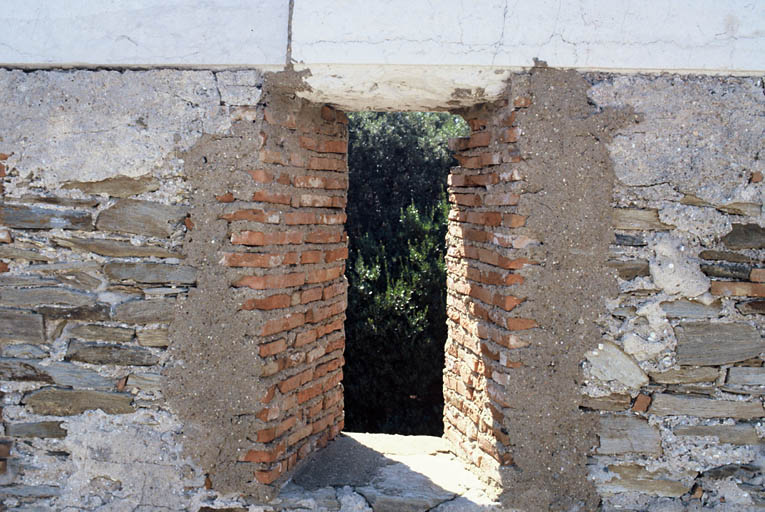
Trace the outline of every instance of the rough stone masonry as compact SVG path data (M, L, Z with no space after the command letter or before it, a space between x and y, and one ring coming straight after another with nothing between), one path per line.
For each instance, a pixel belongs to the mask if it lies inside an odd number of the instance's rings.
M338 434L343 426L342 378L346 284L344 279L347 121L341 110L296 97L302 76L254 71L32 71L0 71L0 180L0 369L3 429L0 444L0 499L7 510L306 510L321 509L314 496L295 501L276 498L280 487L301 464ZM465 464L502 492L500 509L551 510L745 510L765 505L764 459L765 217L762 212L765 132L765 98L761 79L678 75L584 74L541 67L511 75L503 98L454 110L470 123L472 136L452 142L458 163L449 178L448 289L449 336L444 370L445 438ZM364 510L364 499L329 487L322 507L339 510L347 501Z

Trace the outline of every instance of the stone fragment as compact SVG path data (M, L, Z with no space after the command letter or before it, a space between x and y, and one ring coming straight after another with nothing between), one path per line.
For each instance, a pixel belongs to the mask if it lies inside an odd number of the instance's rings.
M146 391L161 391L161 375L153 373L142 373L140 374L133 374L129 375L126 384L128 388L137 388Z
M155 364L159 361L159 357L146 349L129 346L113 344L103 344L87 342L70 341L65 359L69 360L101 365L105 364L135 366L150 366Z
M217 86L220 92L220 97L222 102L227 105L244 106L252 106L257 105L262 91L263 78L260 72L255 70L235 70L233 71L223 71L215 73Z
M78 271L69 272L58 274L58 279L61 283L71 287L93 292L102 286L102 280L86 272Z
M356 488L357 492L364 496L374 511L387 512L419 512L432 509L439 504L456 497L455 493L442 489L425 476L413 471L404 464L399 463L381 467L370 485Z
M647 420L633 416L601 416L600 421L600 428L599 432L600 444L597 453L604 455L614 455L628 453L636 453L660 456L662 452L661 447L661 440L658 429L649 425Z
M645 276L649 276L649 265L647 260L634 260L630 261L610 260L606 265L616 269L620 278L626 280L631 280L637 277Z
M738 302L736 305L736 309L742 314L748 315L755 314L765 314L765 300L756 300L754 301Z
M85 239L71 237L73 238L53 238L54 242L59 245L64 247L82 250L105 256L118 257L134 257L185 258L182 254L168 250L161 246L147 245L138 246L127 242L107 239Z
M714 425L706 426L702 425L696 426L679 426L674 429L673 433L678 436L686 436L717 437L720 443L725 443L739 445L749 445L760 444L765 442L758 437L755 429L752 425L743 423L732 425Z
M65 229L91 231L93 226L91 214L86 211L49 209L31 206L19 205L12 205L0 203L0 224L10 228L19 229Z
M728 251L704 250L699 253L699 257L706 260L717 261L725 261L737 263L756 263L753 259L745 255Z
M0 275L0 286L36 287L37 286L55 286L59 283L57 279L42 277L35 275Z
M39 306L34 309L43 315L48 319L59 319L89 321L106 321L110 319L110 308L108 304L97 303L97 304L73 307Z
M654 283L668 294L673 295L677 294L687 298L696 297L704 293L709 289L710 283L708 277L701 272L698 262L690 258L681 242L669 236L663 236L658 238L653 246L655 257L650 262L650 273Z
M28 381L52 383L53 379L45 373L38 370L35 361L18 359L4 358L0 358L0 380L9 381Z
M13 239L9 230L2 228L4 229L0 229L0 243L12 243Z
M79 208L85 207L86 208L90 208L98 206L99 202L97 199L80 199L51 196L43 196L25 195L21 197L21 201L28 203L50 204L51 205Z
M68 362L52 362L45 364L37 360L26 359L0 358L0 379L5 380L15 380L51 383L62 386L106 390L114 388L113 382L94 371Z
M710 291L712 295L719 296L765 297L765 283L740 282L730 281L712 281Z
M26 394L22 401L33 413L42 415L67 416L79 414L87 410L101 409L108 414L126 414L135 411L131 404L132 398L130 394L85 390L74 390L49 387Z
M172 299L160 299L156 300L138 300L126 302L118 305L114 311L113 318L115 321L133 324L144 324L160 322L168 323L173 319L174 313L174 309L176 301Z
M746 264L740 263L714 262L716 263L701 263L700 268L707 276L714 277L718 277L730 279L740 279L744 280L748 279L751 271L751 266Z
M590 409L616 412L628 410L631 404L631 399L629 395L623 394L613 394L601 397L594 397L584 396L582 399L581 406Z
M4 347L2 351L2 357L10 358L29 359L41 359L47 356L48 352L36 345L28 344L12 344Z
M672 226L663 223L659 220L658 209L619 208L613 209L613 229L622 230L669 230Z
M761 213L762 205L757 203L743 202L732 202L717 207L717 209L726 213L734 215L738 215L754 217L758 217Z
M41 421L43 422L19 423L5 423L5 429L6 435L11 437L32 438L64 438L68 432L61 427L62 421Z
M710 367L681 367L663 372L649 372L651 380L659 384L682 384L704 382L714 382L720 375L719 369Z
M87 341L105 341L119 343L131 342L135 332L133 328L113 327L96 324L82 324L74 326L70 329L69 333L76 338Z
M160 328L158 329L147 329L139 330L136 332L138 343L143 346L152 347L166 347L170 344L168 338L169 334L167 328Z
M90 295L69 289L58 287L42 287L38 288L4 288L0 289L0 305L4 306L23 307L32 307L42 305L54 305L72 307L89 306L95 304L95 298Z
M120 199L112 206L101 212L97 219L96 226L99 230L112 231L165 238L170 236L186 215L188 208L180 206L170 206L152 202L127 199Z
M45 338L42 315L35 313L0 308L0 342L9 341L15 341L40 344L45 342Z
M9 246L0 246L0 258L15 260L36 261L43 261L45 262L50 261L50 258L41 254L37 251Z
M648 383L648 378L635 361L624 353L619 347L610 342L605 341L598 345L598 349L587 352L585 356L591 364L591 371L594 376L602 380L607 381L615 380L631 388L639 388Z
M728 248L735 249L752 249L765 248L765 229L756 224L733 224L731 232L724 236L721 240Z
M615 233L615 239L614 244L621 246L643 246L647 245L645 239L642 235L630 234L625 234Z
M731 477L735 477L740 480L750 480L753 478L761 475L761 468L755 464L733 463L715 467L702 473L702 478L722 479Z
M606 496L627 492L637 492L657 496L677 498L690 491L692 484L690 480L695 477L697 473L683 472L674 474L661 470L654 472L647 471L644 467L634 464L608 466L608 471L614 474L614 478L606 482L596 484L599 494ZM688 480L688 484L682 482Z
M85 182L79 181L71 181L62 185L61 189L78 189L89 194L105 194L112 197L123 198L147 192L155 191L159 189L159 181L154 177L147 175L134 178L120 175L98 181Z
M677 339L677 365L688 365L714 366L742 361L756 356L765 349L765 344L755 328L745 322L728 323L688 322L675 326L675 332Z
M765 367L729 367L726 383L730 385L742 386L765 386Z
M753 419L765 416L765 410L760 402L749 402L690 397L663 393L655 395L648 413L662 416L686 415L702 418L730 418Z
M699 302L681 299L674 301L661 303L661 307L668 318L694 318L699 319L720 317L722 306L719 300L707 305Z
M39 499L56 497L61 495L61 490L59 487L44 485L29 486L25 485L10 485L2 487L2 492L4 496L19 498L35 498ZM32 512L37 512L42 509L32 509ZM22 511L27 512L27 508L22 509Z
M159 283L193 284L196 280L196 269L189 266L175 265L171 265L160 263L132 263L114 262L105 264L104 269L105 274L111 279L116 280L131 280L136 282L157 284Z

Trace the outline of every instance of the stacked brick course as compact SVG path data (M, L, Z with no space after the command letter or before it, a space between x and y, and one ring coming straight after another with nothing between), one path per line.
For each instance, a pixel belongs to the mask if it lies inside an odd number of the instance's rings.
M471 128L471 136L451 141L460 166L453 168L448 180L451 206L447 239L447 291L448 335L444 376L445 409L444 413L445 433L461 457L478 467L495 481L499 481L498 468L513 462L503 409L510 405L503 384L513 377L513 369L521 365L513 358L513 350L527 345L523 338L523 331L537 327L535 319L519 317L512 311L525 299L514 292L514 286L524 282L524 277L518 271L527 265L535 264L528 251L536 242L520 230L525 225L525 218L515 212L521 192L519 170L520 154L516 146L520 131L515 124L515 110L530 105L529 98L516 98L512 104L503 103L478 107L463 114Z
M256 480L269 485L287 473L299 461L336 436L343 428L342 373L346 300L345 261L348 253L344 230L347 183L347 117L327 106L317 107L297 102L284 109L265 108L258 167L238 170L249 175L249 185L218 196L219 201L229 203L220 217L228 222L229 244L222 250L221 265L241 270L231 282L242 309L257 315L262 323L257 333L258 353L263 361L261 381L267 388L258 417L262 424L251 436L254 445L239 458L242 463L252 463Z

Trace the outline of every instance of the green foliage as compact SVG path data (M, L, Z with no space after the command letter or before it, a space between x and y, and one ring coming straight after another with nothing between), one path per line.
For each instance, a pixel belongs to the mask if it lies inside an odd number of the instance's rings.
M441 435L443 402L442 389L443 349L446 336L444 243L448 205L444 194L446 177L453 162L447 146L448 138L464 134L466 127L461 119L447 114L425 113L358 113L350 115L349 165L351 173L347 224L350 248L348 278L350 283L346 327L347 342L345 376L346 426L347 430L415 434Z

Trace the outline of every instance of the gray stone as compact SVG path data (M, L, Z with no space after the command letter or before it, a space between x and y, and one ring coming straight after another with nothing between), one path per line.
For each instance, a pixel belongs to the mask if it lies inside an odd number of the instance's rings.
M687 426L680 426L675 428L673 433L678 436L688 436L717 437L720 443L725 443L739 445L751 445L758 444L763 442L757 435L756 431L752 425L744 423L740 423L735 425Z
M732 418L751 419L765 416L765 410L759 401L753 402L735 401L688 397L663 393L664 394L655 394L648 413L663 416L685 415L703 418Z
M143 329L136 332L138 343L143 346L152 347L167 347L169 344L169 333L167 328L161 328L157 329Z
M609 472L614 474L614 478L603 483L596 484L598 490L601 495L609 496L620 493L629 492L638 492L655 496L674 497L679 497L688 492L692 488L691 479L695 477L696 473L684 472L672 474L662 470L650 472L643 467L635 464L617 465L608 466ZM683 479L690 483L683 483Z
M21 201L27 203L36 203L78 208L91 208L99 205L99 201L96 199L78 199L53 196L43 196L25 195L21 197Z
M153 373L142 373L140 374L133 374L129 375L126 384L127 388L137 388L144 391L161 391L161 375Z
M765 300L756 300L752 301L737 302L736 309L742 314L748 315L755 314L765 314Z
M638 246L638 247L647 245L646 239L642 235L634 234L627 234L615 233L615 239L614 244L620 246Z
M104 390L109 390L114 388L114 382L108 378L104 377L92 370L68 362L60 361L56 361L45 364L35 361L26 361L34 366L36 370L50 377L53 383L60 386Z
M663 223L659 220L658 209L619 208L613 209L613 228L619 230L669 230L672 226Z
M750 386L765 386L765 367L729 367L726 383L730 385L739 386L743 385Z
M2 245L0 248L0 258L16 260L37 261L43 261L45 262L50 261L50 258L33 250L17 248L12 246Z
M253 70L236 70L234 71L223 71L215 73L216 80L222 102L227 105L238 106L253 106L257 105L262 92L263 76L259 71Z
M150 175L146 175L134 178L120 175L97 181L73 181L63 184L61 188L66 189L77 189L90 194L105 194L113 197L124 198L139 194L158 190L160 185L158 180Z
M590 409L617 412L624 411L630 408L631 404L631 399L629 395L623 394L613 394L602 397L595 397L583 396L581 406Z
M182 254L171 251L160 246L147 245L137 246L127 242L107 239L56 238L53 238L54 242L59 245L65 247L78 249L105 256L118 257L148 257L171 258L185 258Z
M159 203L126 199L120 199L112 206L101 212L97 220L96 225L99 230L112 231L165 238L170 236L187 213L188 207L163 205Z
M139 300L126 302L119 305L114 309L113 320L131 324L144 324L160 322L169 322L173 319L176 300L170 299L161 299L159 300Z
M8 358L33 359L41 359L48 356L48 352L36 345L26 344L12 344L4 347L2 351L2 356Z
M34 414L60 416L67 416L79 414L87 410L101 409L108 414L124 414L133 412L135 408L131 407L132 398L130 394L96 391L72 390L49 387L26 394L22 401Z
M456 494L445 490L434 484L425 476L414 471L402 464L392 464L381 468L371 485L360 487L355 490L365 497L375 512L420 512L429 510L446 501L455 498Z
M10 486L3 486L1 491L3 495L19 498L46 498L61 496L61 490L59 487L43 485L34 486L16 485L12 485Z
M647 260L635 260L629 261L611 260L607 262L607 266L611 267L616 269L620 278L626 280L631 280L637 277L646 276L650 275L649 268L649 264Z
M88 291L95 291L102 286L102 281L96 277L86 272L77 271L58 274L58 279L61 283L72 287Z
M171 265L159 263L130 263L115 262L104 265L104 271L109 278L115 280L131 280L136 282L156 284L161 283L192 284L196 281L196 269L189 266L175 265Z
M35 313L0 308L0 342L5 341L15 341L31 343L45 343L45 338L43 320L43 316Z
M38 306L35 310L45 316L47 319L93 321L106 321L110 319L110 308L108 304L97 303L97 304L75 307Z
M720 375L720 370L716 368L706 367L681 367L674 369L662 372L650 372L649 374L652 381L661 384L682 384L704 382L714 382Z
M762 474L762 468L753 464L739 464L728 464L716 467L703 472L701 476L704 478L721 479L732 477L742 480L750 480L754 477Z
M617 346L610 342L605 341L599 345L597 349L588 352L584 355L591 364L591 371L593 375L602 380L607 381L615 380L631 388L639 388L648 383L648 377L642 370L634 360L627 355Z
M718 277L732 279L748 280L751 270L751 266L743 263L718 263L701 263L700 266L701 270L708 276L713 277Z
M733 228L731 232L724 236L721 241L728 247L732 249L750 249L765 248L765 229L756 224L732 224Z
M703 250L699 255L702 259L714 261L725 261L737 263L756 263L753 259L745 255L733 252L712 250Z
M677 339L677 363L681 365L704 365L708 366L732 363L745 360L756 356L765 349L765 344L756 329L747 323L722 323L691 322L681 324L675 327L675 331Z
M0 224L10 228L21 229L69 229L91 231L93 227L91 214L86 211L50 209L23 205L12 205L0 203Z
M602 416L600 420L600 428L599 432L600 444L597 453L604 455L614 455L628 453L635 453L659 456L662 452L661 447L661 440L658 429L649 425L647 420L633 416Z
M66 360L78 361L93 364L102 365L106 364L134 366L150 366L155 364L159 361L159 357L146 349L130 346L111 344L103 344L86 342L70 341L66 356Z
M20 423L6 423L5 426L6 435L11 437L32 438L62 438L66 436L67 431L61 427L62 421L41 421L43 422Z
M18 359L2 358L0 361L0 380L9 381L31 381L53 383L52 377L38 369L35 361Z
M91 306L95 304L95 299L93 296L69 289L58 287L41 287L39 288L26 288L22 289L12 288L4 288L0 289L0 305L6 306L23 307L31 307L43 305L57 305L69 307Z
M661 303L661 308L669 318L715 318L721 315L721 302L718 300L708 305L698 302L682 299L674 301Z
M122 327L113 327L95 324L82 324L72 327L68 332L75 337L87 341L104 341L120 343L124 343L132 341L135 331L134 329Z
M34 287L43 286L54 286L59 284L58 279L42 277L35 275L12 275L0 274L0 286Z

